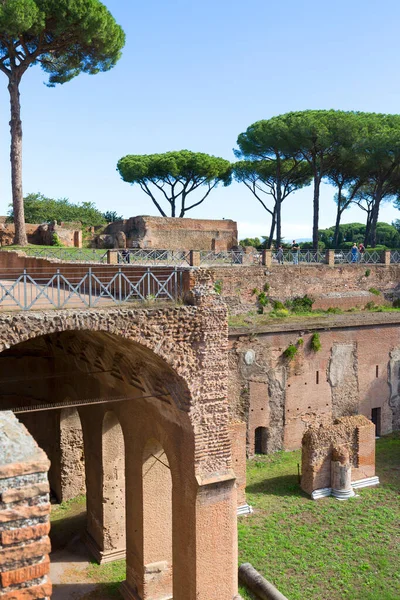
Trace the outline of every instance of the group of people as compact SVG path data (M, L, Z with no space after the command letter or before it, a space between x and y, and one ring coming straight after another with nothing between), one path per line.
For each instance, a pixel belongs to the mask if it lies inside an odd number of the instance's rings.
M299 243L298 245L294 239L291 247L291 251L293 258L293 264L298 264L299 260L299 256L300 248ZM284 260L284 251L282 245L280 245L277 250L276 257L278 264L283 264Z
M358 247L356 243L354 243L351 250L351 262L354 263L358 262L359 260L361 261L363 260L363 256L365 252L365 247L363 243L359 243Z

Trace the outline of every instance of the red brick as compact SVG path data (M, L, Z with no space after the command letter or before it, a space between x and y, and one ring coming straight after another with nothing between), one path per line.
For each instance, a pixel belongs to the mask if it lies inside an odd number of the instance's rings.
M45 516L50 513L50 503L31 506L23 505L12 508L6 510L0 511L0 523L5 523L7 522L36 517Z
M31 460L24 462L8 464L0 466L0 479L4 479L17 476L35 473L40 473L47 472L50 467L50 462L47 458L45 453L42 450L38 449L37 453Z
M52 592L52 585L49 581L47 583L40 585L13 591L1 595L1 600L32 600L41 599L46 597L50 597Z
M0 564L3 565L9 564L14 562L47 555L51 550L51 546L49 538L47 537L38 542L35 542L16 547L7 547L0 550Z
M1 495L1 501L5 503L10 503L17 502L37 496L49 493L49 486L48 482L46 482L19 489L11 489L4 491Z
M50 561L47 555L41 563L21 568L16 570L0 573L0 581L3 588L40 578L49 573L50 565Z
M7 530L0 533L0 541L2 545L9 545L34 539L40 538L44 536L47 536L50 530L50 523L49 522L41 524L34 526L26 527L14 530Z

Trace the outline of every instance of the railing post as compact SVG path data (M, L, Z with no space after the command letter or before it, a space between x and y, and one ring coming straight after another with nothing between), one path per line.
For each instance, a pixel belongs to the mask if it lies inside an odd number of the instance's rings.
M150 268L147 268L147 292L146 297L149 297L151 294L151 281Z
M382 263L386 266L390 266L391 262L391 251L389 250L383 250L381 254L381 263Z
M26 275L27 275L26 269L24 269L23 276L23 284L24 302L24 310L27 310L27 279Z
M107 255L107 264L118 264L118 250L108 250Z
M57 307L60 308L61 301L60 296L60 271L61 270L57 269L57 275L56 279L57 283Z
M190 266L199 267L201 263L201 258L200 251L191 250L190 253L189 258L189 262Z
M325 255L325 263L330 266L334 266L335 264L335 250L333 249L327 249Z
M119 295L119 301L121 304L122 300L122 278L121 274L122 272L120 267L118 273L118 277Z
M92 305L92 270L90 266L89 269L88 273L89 277L89 288L88 292L89 298L89 306L91 309Z
M269 249L263 249L262 252L262 265L264 266L271 267L272 263L272 251Z

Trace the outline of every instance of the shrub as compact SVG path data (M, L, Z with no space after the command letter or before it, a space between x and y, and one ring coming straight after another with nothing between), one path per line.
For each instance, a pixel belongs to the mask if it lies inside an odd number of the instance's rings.
M283 308L283 309L274 310L272 314L272 315L277 317L280 318L285 318L289 316L289 312L287 309Z
M63 245L59 237L56 233L53 233L52 240L52 246L59 247L63 247Z
M291 359L292 361L298 351L298 349L296 345L292 344L290 344L283 353L283 356L290 361Z
M285 310L285 308L284 304L280 301L275 301L273 305L273 309L276 310Z
M320 340L320 336L318 333L314 333L311 338L310 344L311 348L314 352L318 352L321 349L322 345Z
M303 346L304 342L303 338L299 338L297 342L297 345L300 346L298 347Z
M269 292L270 288L270 284L267 282L266 282L263 287L263 291L267 293Z
M293 312L298 313L308 312L312 311L312 307L314 302L314 299L310 297L306 294L305 296L301 297L297 297L293 299L286 302L286 306L292 310Z
M393 300L393 307L396 308L400 308L400 298L397 298Z
M369 277L371 272L370 269L367 269L365 272L365 277Z
M375 287L371 287L370 289L369 287L369 292L373 294L378 296L379 294L380 296L380 291L376 288Z
M261 307L264 307L268 305L269 301L269 299L265 293L266 292L260 292L258 295L258 302Z
M214 289L215 293L219 294L219 296L222 292L223 286L223 281L219 279L214 282Z
M365 305L365 309L368 310L374 310L376 308L376 304L374 302L370 301Z
M259 290L257 288L253 288L252 293L252 295L257 295L259 294Z
M343 311L340 308L336 307L329 307L326 312L330 314L342 314Z

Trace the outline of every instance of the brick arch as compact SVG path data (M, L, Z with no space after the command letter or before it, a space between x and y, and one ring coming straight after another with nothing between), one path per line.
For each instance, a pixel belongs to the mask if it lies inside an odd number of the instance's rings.
M184 306L150 310L137 309L69 310L10 314L0 315L0 352L36 338L64 332L88 332L101 333L126 340L142 355L144 364L150 357L159 368L158 384L165 386L179 408L188 413L191 427L195 437L194 445L196 472L200 474L220 472L231 468L228 407L226 399L227 393L227 363L226 359L227 333L226 308L221 305Z

